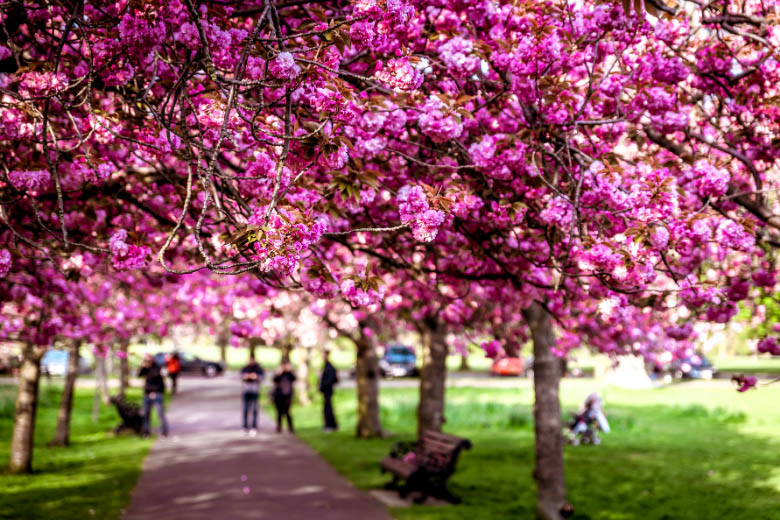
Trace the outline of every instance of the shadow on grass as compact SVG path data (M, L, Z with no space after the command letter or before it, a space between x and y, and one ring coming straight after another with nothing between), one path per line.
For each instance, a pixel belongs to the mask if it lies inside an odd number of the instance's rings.
M780 441L743 432L748 414L701 406L648 405L644 406L609 406L608 414L613 429L600 446L566 446L565 453L568 500L574 505L577 518L597 520L746 519L780 519ZM533 424L530 406L490 400L476 393L470 403L467 393L459 393L447 405L445 431L472 439L473 451L463 453L456 473L451 482L452 490L464 500L462 505L441 507L423 506L392 510L397 519L455 519L534 518L535 486L531 476L533 467ZM413 439L416 398L412 393L383 391L382 417L385 428L396 433L393 438L362 441L352 437L355 420L354 395L345 391L337 404L343 431L331 436L320 435L317 406L299 410L302 437L359 487L366 489L381 487L387 480L378 471L378 461L387 454L391 445L399 439Z
M15 388L7 386L0 387L0 477L0 519L86 519L90 518L111 519L119 518L121 508L126 505L130 490L138 477L141 463L151 443L135 437L115 437L107 432L120 421L113 407L101 406L98 423L91 421L92 391L76 390L71 428L71 445L67 447L50 447L46 445L54 433L61 390L57 385L43 383L40 389L33 462L34 473L30 475L11 475L3 472L9 456ZM140 392L133 388L130 396L138 400Z

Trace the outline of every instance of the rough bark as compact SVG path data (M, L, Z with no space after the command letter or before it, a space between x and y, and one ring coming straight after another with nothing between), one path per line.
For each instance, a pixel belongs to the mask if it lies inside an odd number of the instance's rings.
M129 385L129 369L128 346L129 342L127 340L123 340L120 344L119 348L121 353L120 357L119 388L119 398L125 399L126 391Z
M361 334L357 339L356 378L357 398L358 402L356 434L357 438L365 438L382 437L384 433L381 426L379 400L379 361L375 347L371 339Z
M15 474L32 472L34 437L40 375L40 363L45 350L27 344L22 353L23 357L20 371L13 429L10 451L10 459L8 471Z
M298 364L296 371L296 389L297 399L300 404L306 406L311 403L311 394L309 386L311 362L311 348L302 347L299 349L302 353L302 358Z
M423 359L423 364L420 377L420 392L418 410L418 434L420 435L427 430L441 431L445 419L444 415L446 374L446 362L447 348L443 326L436 318L426 318L420 325L420 329Z
M69 434L75 384L78 375L80 342L74 341L69 350L67 371L58 413L57 425L53 440L48 444L52 446L65 446L69 445Z
M535 462L534 477L537 483L537 517L546 520L562 520L561 511L567 506L565 492L562 428L559 395L560 370L561 366L559 359L552 353L555 341L549 314L540 304L535 303L523 312L532 334L534 355L534 382L535 398L534 411L535 433Z

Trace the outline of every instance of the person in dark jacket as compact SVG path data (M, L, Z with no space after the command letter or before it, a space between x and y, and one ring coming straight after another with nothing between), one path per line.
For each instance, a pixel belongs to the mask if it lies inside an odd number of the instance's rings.
M168 426L165 415L163 402L165 389L164 379L161 373L161 369L155 362L151 355L145 354L138 376L145 377L143 406L144 412L143 435L148 436L150 432L151 409L153 405L157 408L157 412L160 419L163 437L168 435Z
M245 432L253 436L257 434L257 410L259 393L259 389L264 375L264 371L260 364L256 362L254 355L250 355L249 362L240 372L242 383L243 417L243 427ZM249 429L248 418L250 408L252 412L252 423L251 430Z
M323 396L323 402L324 432L330 432L338 430L338 424L334 414L332 403L332 399L334 387L338 382L337 371L329 359L329 350L323 351L324 361L324 366L320 378L319 389Z
M289 431L294 433L293 422L290 413L293 395L293 384L296 379L295 375L291 370L289 361L284 360L280 368L276 373L273 379L274 385L274 389L272 394L274 403L277 413L277 432L282 432L282 419L286 417Z

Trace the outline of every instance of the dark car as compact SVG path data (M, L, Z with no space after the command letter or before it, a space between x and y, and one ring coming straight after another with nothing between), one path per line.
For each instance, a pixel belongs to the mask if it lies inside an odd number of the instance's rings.
M179 352L179 356L182 374L200 374L209 377L213 377L222 374L225 368L225 363L205 360L187 353ZM165 370L167 353L157 353L154 357L156 363Z
M395 344L389 345L386 349L385 354L379 362L379 366L382 377L396 377L417 376L419 372L416 363L416 356L413 348L403 345Z
M683 360L673 360L664 370L675 379L699 379L710 380L717 374L717 370L714 366L702 353L697 353Z

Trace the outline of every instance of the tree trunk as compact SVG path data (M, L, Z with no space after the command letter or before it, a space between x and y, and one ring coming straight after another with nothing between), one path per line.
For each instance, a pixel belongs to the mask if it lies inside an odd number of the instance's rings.
M423 363L420 380L420 392L418 410L418 436L427 430L441 431L445 420L444 416L446 373L446 364L447 346L445 341L443 325L435 318L426 318L420 327L423 356Z
M220 331L217 336L217 344L219 348L220 352L220 361L226 364L227 362L227 348L229 344L230 339L230 335L229 328L225 326L220 328Z
M120 358L119 389L119 398L124 399L126 395L126 391L129 386L129 369L128 346L129 342L127 340L123 340L120 344L120 350L121 354Z
M366 337L361 334L357 342L356 377L357 398L358 402L356 436L362 438L382 437L384 433L381 427L379 401L379 362L375 347L371 339Z
M108 379L106 363L106 357L111 354L109 352L104 356L96 355L96 361L98 369L97 372L97 379L96 383L99 390L102 402L106 405L110 405L110 394L108 386Z
M10 451L10 461L8 471L12 473L32 473L32 467L35 425L40 375L40 361L46 349L40 349L28 344L23 350L23 359L19 374L18 392L16 402L14 423Z
M470 370L470 368L468 362L468 354L461 354L461 358L459 370L461 372L466 372Z
M565 492L562 428L559 395L560 369L560 361L552 352L555 340L549 314L541 305L535 303L522 312L532 333L534 357L534 380L535 400L534 411L535 433L535 463L534 476L537 482L537 517L546 520L562 520L561 511L567 506Z
M303 347L298 350L302 352L302 358L298 364L295 384L297 388L297 399L300 404L306 406L311 403L311 398L309 386L309 379L311 360L311 348Z
M56 430L53 440L48 444L51 446L65 446L69 445L69 434L75 384L78 374L80 341L74 341L69 351L67 371L59 409Z
M256 348L261 341L259 338L250 338L249 341L249 355L250 357L254 357L256 353Z

